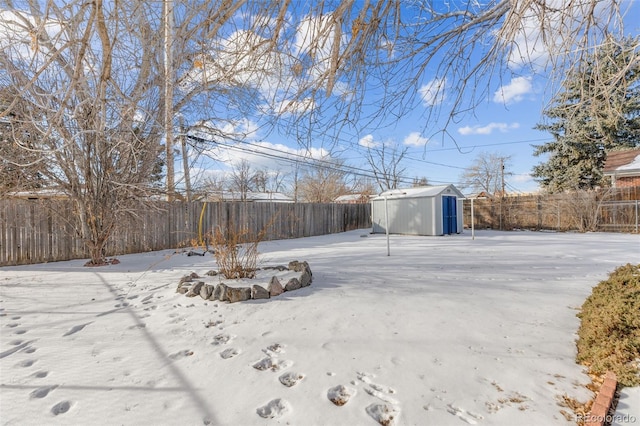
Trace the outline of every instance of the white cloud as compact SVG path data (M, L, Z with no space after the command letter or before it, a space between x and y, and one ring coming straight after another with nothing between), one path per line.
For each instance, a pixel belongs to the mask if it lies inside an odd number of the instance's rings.
M537 70L543 69L548 62L549 54L547 47L541 35L540 28L540 22L537 16L533 15L522 18L521 26L511 45L511 49L509 53L508 62L510 67L515 70L525 67L530 67Z
M421 147L425 145L429 142L429 139L424 137L418 132L412 132L404 138L403 143L404 145Z
M508 104L521 101L524 95L532 92L531 77L517 77L512 79L510 83L501 87L494 93L493 100L494 102Z
M360 139L358 142L359 145L366 148L375 148L379 146L380 145L378 142L374 141L374 139L373 135L369 134Z
M611 21L611 2L548 0L544 2L513 2L513 14L520 16L519 27L515 29L516 35L510 44L511 48L508 54L508 63L510 68L516 70L524 68L540 71L550 64L550 58L554 56L559 58L575 48L575 35L582 34L585 16L591 17L596 22L592 22L593 28L601 26L606 27ZM512 27L505 27L510 32Z
M435 78L420 87L419 92L423 101L426 106L434 106L439 104L443 102L445 98L445 92L446 78Z
M520 174L515 174L510 177L510 181L511 180L516 183L527 183L533 181L533 177L528 173L524 173Z
M505 133L511 130L519 128L519 123L513 123L509 124L505 123L499 123L493 122L483 126L467 126L459 128L458 131L461 135L487 135L491 134L495 130Z

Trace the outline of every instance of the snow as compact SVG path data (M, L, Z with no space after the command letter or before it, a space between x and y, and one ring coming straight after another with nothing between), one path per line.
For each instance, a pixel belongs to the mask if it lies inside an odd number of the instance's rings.
M634 424L640 420L640 387L634 387L632 388L625 388L621 389L615 412L613 416L607 420L611 420L611 426L626 426L632 424Z
M120 265L86 268L83 260L0 268L0 416L3 425L77 424L106 425L376 425L453 425L576 424L565 419L557 402L563 394L584 402L593 395L583 386L590 382L583 368L575 363L576 313L591 289L619 265L640 262L639 235L595 233L589 234L477 231L475 241L468 233L445 237L391 236L391 256L386 256L386 237L363 230L326 236L261 243L263 266L285 264L292 260L308 261L314 274L311 286L270 299L228 304L186 297L175 292L179 278L194 271L201 275L216 267L213 257L167 251L119 256ZM638 407L625 398L626 406Z
M458 190L451 184L447 185L417 187L402 189L390 190L382 193L372 200L380 200L386 198L390 199L399 198L410 198L433 197L438 195L449 189ZM459 193L457 194L461 195L463 194Z
M620 166L615 170L636 170L640 169L640 155L639 155L635 157L635 158L631 163Z

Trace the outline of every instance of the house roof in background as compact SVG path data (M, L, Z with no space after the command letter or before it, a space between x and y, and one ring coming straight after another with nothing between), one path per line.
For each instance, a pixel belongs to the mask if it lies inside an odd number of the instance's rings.
M640 171L640 149L631 149L629 150L609 152L603 170L604 174L609 175L616 174L616 172L621 172Z
M284 194L277 192L252 192L250 191L243 195L239 192L229 191L215 191L206 198L219 201L237 201L260 202L286 202L291 203L295 201L292 198Z

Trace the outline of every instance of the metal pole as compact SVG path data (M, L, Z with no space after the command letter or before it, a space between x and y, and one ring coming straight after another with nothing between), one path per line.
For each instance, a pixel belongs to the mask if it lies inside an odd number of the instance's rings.
M386 236L387 252L387 256L390 256L390 252L389 231L388 209L387 197L386 196L384 197L385 203L385 224Z
M635 202L635 232L638 233L639 231L639 202L637 199Z
M475 238L474 216L474 198L471 198L471 224L472 236L472 240L476 239Z
M174 158L173 153L174 144L173 131L173 97L174 93L173 82L173 56L171 51L173 42L173 0L164 0L163 7L163 16L164 20L163 24L164 36L164 119L166 164L167 170L166 182L167 198L168 201L173 201L175 196Z

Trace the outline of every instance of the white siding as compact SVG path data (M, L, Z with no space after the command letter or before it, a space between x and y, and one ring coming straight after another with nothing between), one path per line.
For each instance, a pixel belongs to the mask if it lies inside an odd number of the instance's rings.
M443 235L443 195L452 195L457 196L456 204L457 218L457 231L462 233L463 227L462 194L451 185L446 186L421 189L417 188L401 191L387 196L386 204L388 209L389 233L396 234L423 235L430 236ZM373 233L386 233L385 210L385 196L379 196L372 200L372 215Z

